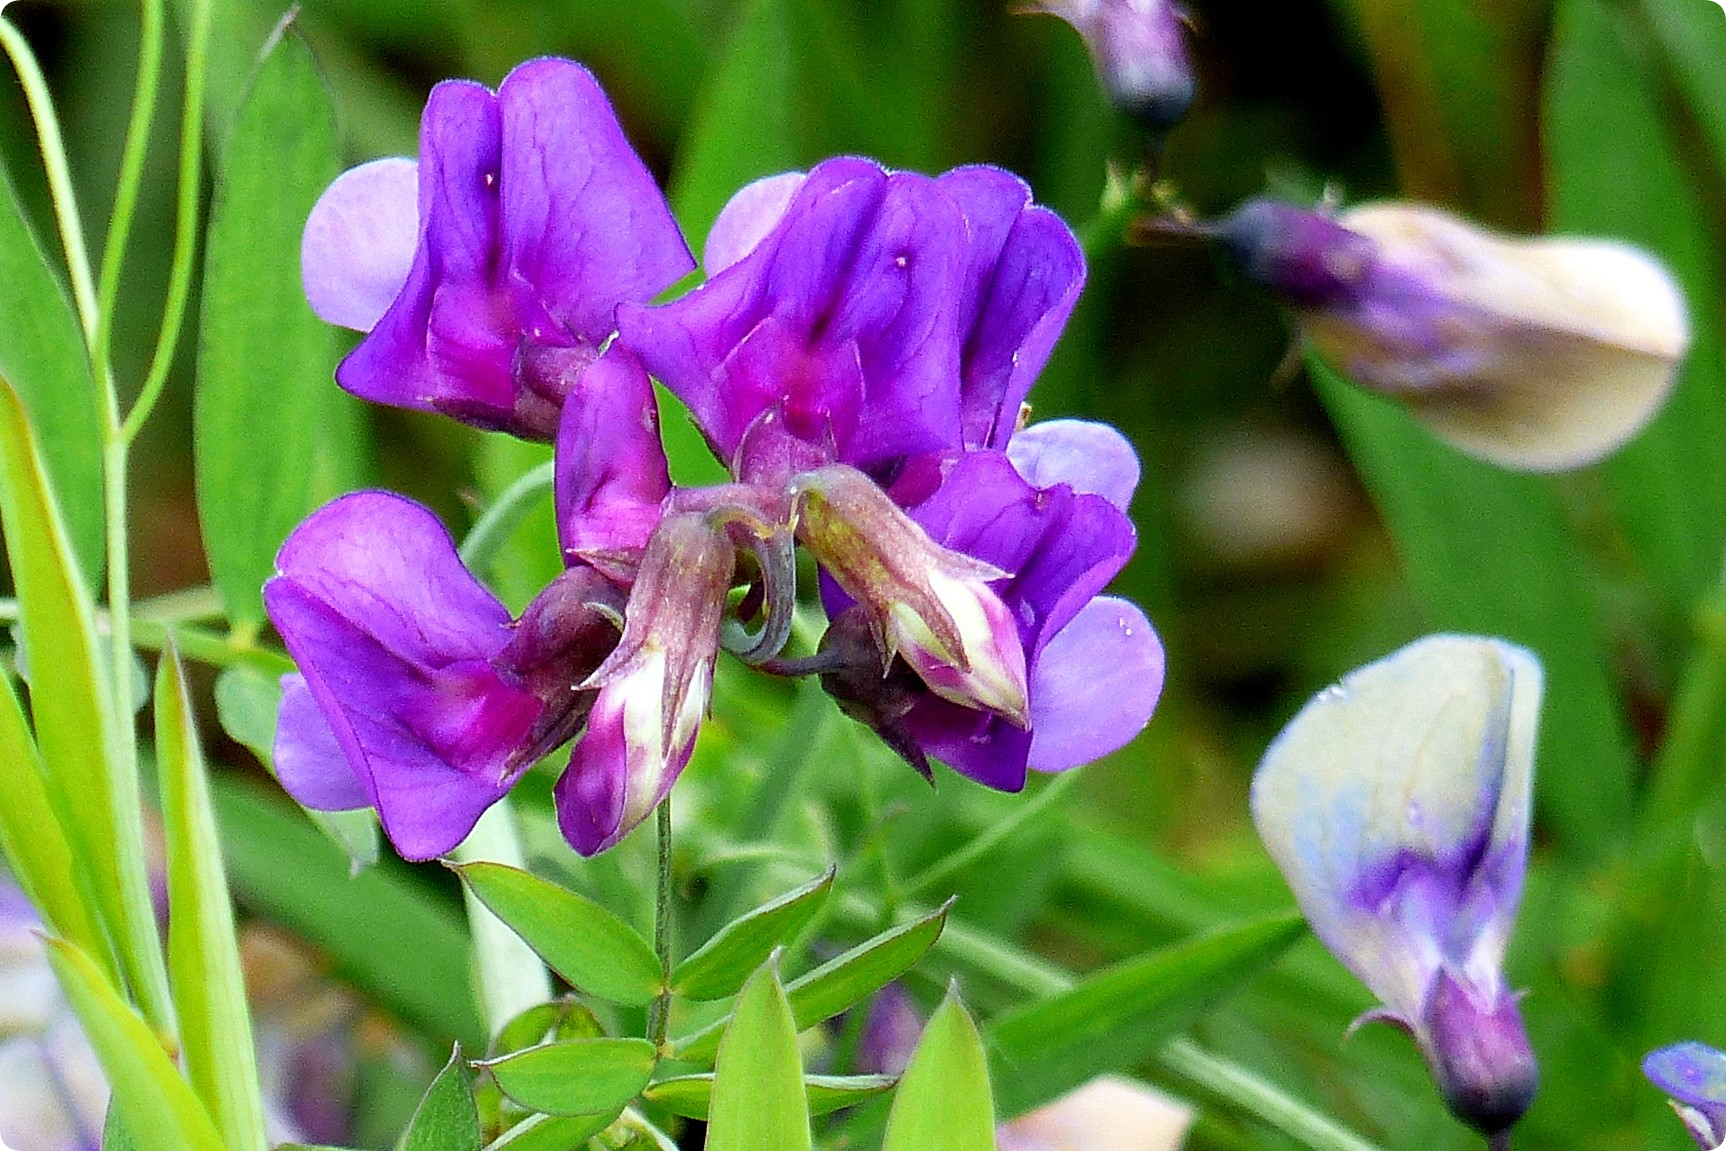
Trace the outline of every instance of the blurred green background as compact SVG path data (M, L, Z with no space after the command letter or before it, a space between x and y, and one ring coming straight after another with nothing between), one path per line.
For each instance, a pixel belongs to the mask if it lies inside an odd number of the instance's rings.
M350 161L414 151L419 108L431 83L455 75L495 84L519 60L548 53L577 57L599 73L636 145L666 184L695 247L727 194L746 179L851 151L924 171L984 160L1016 170L1085 237L1092 261L1088 291L1032 397L1038 418L1077 414L1116 422L1139 446L1146 470L1135 508L1141 547L1117 588L1144 605L1170 650L1167 695L1144 737L1085 775L1071 816L1033 826L965 882L960 914L1082 968L1289 901L1246 821L1246 786L1262 747L1307 696L1343 672L1431 629L1487 630L1532 645L1548 664L1537 862L1511 964L1547 1078L1519 1148L1682 1148L1685 1136L1635 1070L1646 1047L1690 1036L1726 1045L1726 890L1718 873L1726 738L1704 698L1683 762L1663 738L1682 685L1699 692L1723 637L1711 607L1726 529L1726 378L1719 337L1726 270L1726 18L1710 0L1389 0L1190 3L1200 99L1169 141L1161 176L1202 217L1266 189L1296 199L1418 196L1516 231L1589 230L1653 246L1689 291L1697 342L1671 410L1615 461L1556 480L1506 476L1433 445L1392 409L1289 367L1289 327L1194 242L1133 246L1094 228L1110 166L1135 162L1140 141L1106 105L1079 39L1064 23L983 0L306 0L298 19L333 88ZM1368 997L1309 943L1200 1026L1206 1040L1393 1148L1459 1148L1471 1142L1441 1111L1407 1042L1384 1027L1342 1037ZM946 778L935 795L825 709L778 832L813 853L867 842L883 812L896 813L886 852L901 875L1022 804ZM115 180L136 54L137 13L127 4L21 2L7 9L38 51L59 104L94 250ZM428 501L458 527L537 454L437 418L341 407L357 425L331 485L385 484ZM138 461L134 582L140 597L205 582L189 456L192 339ZM689 810L734 829L780 751L771 734L787 698L726 672L691 781ZM144 372L172 243L174 96L165 90L121 311L116 363L124 387ZM248 0L220 0L210 82L211 140L220 141L277 8ZM0 155L44 238L54 233L24 103L11 83L0 87ZM518 605L556 562L544 523L516 543L499 581ZM1283 1147L1253 1125L1208 1112L1195 1146ZM696 438L673 416L674 471L701 474ZM543 861L592 885L608 882L546 841ZM250 907L270 909L262 870L235 867ZM686 874L711 880L699 831L686 838ZM868 784L819 763L869 759ZM1010 989L972 988L984 1008L1012 1001ZM629 844L606 868L626 877L637 863Z

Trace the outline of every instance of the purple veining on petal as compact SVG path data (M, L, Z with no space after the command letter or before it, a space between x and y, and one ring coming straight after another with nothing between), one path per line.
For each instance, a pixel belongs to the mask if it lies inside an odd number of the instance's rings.
M926 176L887 172L867 159L840 158L817 165L798 186L775 226L744 256L679 301L652 308L625 305L618 311L620 338L690 409L715 450L730 463L750 430L766 412L779 411L787 434L818 444L833 443L833 458L867 468L916 452L957 446L959 335L954 312L965 274L964 225L957 204Z
M364 332L370 331L402 291L413 263L419 237L417 162L410 159L395 157L372 161L342 173L319 198L307 221L302 238L301 265L303 286L312 310L324 321Z

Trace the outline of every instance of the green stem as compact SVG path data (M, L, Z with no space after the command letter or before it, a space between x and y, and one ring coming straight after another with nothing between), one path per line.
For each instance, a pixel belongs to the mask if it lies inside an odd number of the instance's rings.
M1019 830L1038 819L1077 785L1079 772L1067 772L1057 776L1026 803L1020 804L1008 818L996 822L965 845L924 870L904 885L900 894L905 898L915 898L933 889L940 889L953 878L1014 838Z
M539 500L551 491L554 479L554 463L547 461L523 474L508 486L484 511L467 534L460 547L461 558L471 570L481 574L489 567L499 551L516 529L536 507Z
M209 666L224 668L240 666L251 667L275 677L296 670L293 662L284 654L250 644L236 642L233 636L226 637L171 621L133 615L130 642L142 650L162 651L170 641L178 648L181 656Z
M187 35L185 86L182 112L175 245L162 321L149 371L132 411L127 415L122 430L123 441L131 444L146 423L165 386L183 324L193 276L198 237L203 154L204 95L213 0L197 0L193 5Z
M464 886L464 901L472 935L482 1008L489 1031L494 1038L506 1024L522 1012L553 997L549 973L537 954ZM493 862L524 869L525 859L507 796L488 808L454 855L459 862Z
M88 345L94 343L99 313L79 208L71 181L64 144L55 109L42 72L27 42L7 20L0 16L0 43L14 65L37 131L38 141L74 299Z
M163 0L144 0L141 11L142 22L138 67L131 112L123 148L114 205L105 241L97 297L97 319L91 343L93 368L112 394L111 340L125 253L142 183L144 166L160 83L165 20Z
M648 1021L648 1037L662 1053L668 1050L667 1038L670 1018L672 961L671 914L672 838L670 799L669 793L657 808L656 821L658 861L654 929L654 947L661 964L662 989L650 1009Z

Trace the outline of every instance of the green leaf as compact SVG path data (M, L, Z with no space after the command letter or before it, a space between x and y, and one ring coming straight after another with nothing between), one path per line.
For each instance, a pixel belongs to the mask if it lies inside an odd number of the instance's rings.
M429 1086L398 1146L398 1151L481 1151L482 1135L471 1075L458 1045L448 1063Z
M574 998L563 998L528 1008L504 1024L494 1039L488 1054L494 1058L546 1042L604 1037L605 1030L590 1008Z
M1018 1115L1106 1071L1126 1069L1149 1055L1221 998L1264 969L1307 932L1300 916L1287 914L1209 933L1090 975L1070 989L996 1017L988 1027L996 1087L1003 1116Z
M487 1034L470 989L470 943L465 923L404 866L389 861L355 875L343 853L302 819L295 808L255 783L218 776L210 782L234 893L241 904L301 935L331 958L338 974L364 989L375 1000L441 1041L456 1039L481 1049Z
M798 1030L806 1029L853 1006L909 970L932 947L945 925L950 903L922 917L885 931L793 981L786 989ZM677 1060L700 1064L713 1060L732 1017L728 1016L673 1044Z
M674 992L695 1000L716 1000L734 995L750 975L780 945L798 933L824 905L836 875L832 867L824 875L748 913L721 929L712 939L678 965L671 980Z
M1721 330L1722 270L1718 232L1710 229L1722 188L1719 162L1700 152L1689 109L1678 110L1673 76L1660 66L1662 48L1645 15L1691 8L1696 22L1716 28L1703 84L1717 95L1703 109L1720 105L1719 9L1682 0L1645 4L1567 0L1557 4L1544 100L1553 224L1558 230L1614 236L1642 246L1659 256L1682 285L1694 326L1693 341L1672 396L1648 427L1601 468L1613 503L1646 575L1664 595L1671 616L1687 612L1696 597L1719 580L1719 559L1726 531L1726 336ZM1667 43L1707 52L1699 29L1673 27ZM1544 757L1542 763L1577 762Z
M1308 371L1394 538L1409 580L1426 605L1434 623L1442 629L1503 637L1535 650L1545 667L1547 692L1540 731L1539 762L1569 767L1540 774L1536 798L1560 846L1574 857L1586 858L1604 849L1628 822L1636 763L1608 673L1614 662L1598 621L1599 612L1556 493L1546 477L1510 473L1462 456L1427 433L1400 407L1349 385L1311 356Z
M995 1117L985 1052L975 1024L952 988L926 1027L896 1091L881 1151L995 1151Z
M588 1151L588 1140L606 1129L615 1120L615 1115L595 1115L573 1116L534 1115L517 1124L488 1146L487 1151Z
M114 1099L137 1151L225 1151L222 1140L195 1094L178 1072L149 1026L126 1004L90 958L66 941L48 940L48 958L114 1092Z
M177 652L171 645L159 661L155 695L155 723L169 896L169 964L186 1074L216 1121L229 1151L265 1151L267 1145L251 1023L215 818L210 803L206 770Z
M858 1104L890 1090L897 1081L894 1077L878 1075L841 1076L805 1075L804 1082L808 1114L818 1116ZM644 1099L682 1117L705 1121L709 1116L714 1076L712 1072L671 1078L652 1083L643 1093Z
M527 1109L548 1114L582 1116L608 1113L614 1116L641 1091L650 1078L657 1057L653 1043L635 1038L594 1038L547 1043L485 1063L505 1095Z
M32 719L54 807L120 958L126 982L159 1024L169 1017L165 974L143 858L140 791L135 769L111 724L110 683L95 632L93 603L78 570L24 407L16 392L0 380L0 516L25 639L30 654Z
M41 912L49 931L77 945L86 955L107 957L107 942L100 929L92 897L80 886L73 852L53 808L39 754L10 679L0 675L0 796L0 845L10 869L32 904Z
M279 678L252 667L238 666L225 669L215 682L215 696L218 718L226 734L253 753L272 775L276 775L273 752L282 691ZM380 843L378 820L373 809L326 812L301 807L307 817L347 855L355 872L378 862Z
M64 510L66 534L82 580L93 582L100 578L104 562L104 517L101 419L83 334L67 293L21 210L12 184L0 169L0 316L0 378L8 379L17 390L38 436L56 502Z
M776 959L770 959L753 975L740 994L733 1020L718 1048L705 1151L810 1151L811 1135L797 1040L798 1029L778 973Z
M602 1000L636 1006L648 1004L660 993L663 978L660 963L650 944L627 923L594 901L521 870L497 864L480 862L454 867L476 896L532 947L548 965L577 989Z
M299 271L300 236L311 207L338 171L338 149L332 104L311 52L291 25L278 30L240 109L216 186L207 243L194 426L198 507L212 576L232 622L259 624L265 619L260 586L273 572L274 554L287 534L313 508L311 488L322 410L333 398L338 346L335 330L313 315L304 297Z

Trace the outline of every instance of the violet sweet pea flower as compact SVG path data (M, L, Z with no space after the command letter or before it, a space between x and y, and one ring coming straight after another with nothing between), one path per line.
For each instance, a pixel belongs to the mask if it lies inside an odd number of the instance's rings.
M1196 82L1185 38L1183 12L1173 0L1031 0L1026 9L1056 16L1070 24L1083 37L1106 94L1115 107L1153 131L1167 131L1183 117L1196 96Z
M1645 1076L1668 1096L1672 1107L1703 1151L1719 1151L1726 1146L1726 1052L1692 1040L1652 1051L1642 1064Z
M539 59L513 69L495 93L470 81L449 81L434 87L422 118L420 163L395 158L360 166L338 177L314 208L303 235L302 270L308 300L323 319L369 333L336 371L339 384L363 398L395 406L440 411L474 425L547 441L555 437L564 396L613 330L616 305L649 300L693 268L693 260L651 175L628 143L602 90L587 69L567 60Z
M1534 746L1542 680L1541 666L1530 652L1499 640L1441 634L1422 639L1348 676L1310 701L1271 744L1252 783L1252 817L1318 938L1381 1000L1382 1008L1365 1017L1391 1021L1411 1033L1451 1113L1491 1137L1508 1130L1526 1110L1537 1087L1538 1069L1502 966L1527 863Z

